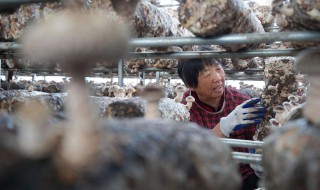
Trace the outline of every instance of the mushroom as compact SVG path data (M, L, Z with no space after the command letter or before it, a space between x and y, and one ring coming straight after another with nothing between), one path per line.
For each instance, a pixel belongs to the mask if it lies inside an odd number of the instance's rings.
M145 99L147 102L145 109L145 113L144 118L149 119L155 119L160 118L159 105L159 103L160 99L165 97L165 93L162 88L161 88L154 86L147 86L142 90L141 94L141 98Z
M295 77L296 82L299 82L304 83L305 79L305 76L301 74L297 74Z
M295 106L289 102L286 101L282 103L283 106L286 110L288 112Z
M299 97L295 95L290 95L289 94L288 99L293 105L295 105L299 104Z
M28 88L29 93L30 92L34 91L34 86L32 85L31 84Z
M272 118L269 120L269 124L270 123L272 127L279 127L280 123L274 118Z
M124 98L125 96L125 89L121 87L118 89L118 93L116 94L117 96L115 97L119 97Z
M276 86L270 85L266 88L268 88L268 90L273 90L277 91L278 87L278 83Z
M302 73L304 73L308 75L310 83L310 87L308 88L307 99L306 103L303 110L303 114L306 118L308 120L314 125L320 125L320 119L318 111L319 111L320 105L320 82L319 84L320 78L320 69L319 65L320 55L320 50L316 49L310 49L302 52L297 56L297 69Z
M175 101L180 103L182 101L183 95L183 94L186 90L187 89L183 86L179 85L175 88L176 95L177 94L175 98L174 99Z
M275 114L275 118L281 125L284 120L287 112L285 108L283 106L279 105L275 106L277 107L274 107L273 111L277 114Z
M195 100L193 96L187 96L185 100L187 101L187 102L186 106L188 110L190 110L192 106L192 103L196 101Z
M36 23L26 31L22 40L23 51L25 58L36 62L61 63L65 71L71 75L72 79L66 103L66 111L68 115L68 119L63 136L61 150L58 163L63 170L64 177L70 176L77 177L75 171L82 170L99 151L99 133L96 119L98 115L88 99L89 93L85 83L85 76L90 70L96 62L112 58L118 59L126 53L129 39L129 33L124 25L111 19L103 14L98 12L87 12L79 8L72 9L68 12L58 13L50 15L47 19Z
M132 93L136 92L136 91L132 86L128 86L130 87L127 87L126 92L127 90L127 94L126 97L128 98L132 98Z
M113 85L109 87L108 92L110 97L113 95L110 93L113 93L115 97L118 97L120 86L116 85Z

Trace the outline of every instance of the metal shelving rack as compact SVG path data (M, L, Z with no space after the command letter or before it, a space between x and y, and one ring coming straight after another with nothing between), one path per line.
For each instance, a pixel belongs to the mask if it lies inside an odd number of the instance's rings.
M131 39L129 44L131 48L140 47L152 47L150 48L173 46L198 45L213 45L240 44L238 43L247 44L269 43L281 41L288 41L295 42L320 40L320 32L309 32L270 32L262 34L251 33L249 34L229 34L216 37L207 38L191 37L155 37ZM123 59L148 59L152 58L157 59L178 59L201 58L217 57L220 58L232 58L236 57L239 58L262 57L285 56L295 56L302 49L254 49L252 50L248 50L235 52L221 51L204 52L198 51L172 52L142 53L144 52L131 52ZM0 58L9 59L22 56L19 52L21 45L15 42L0 42ZM263 80L262 74L255 74L262 71L249 69L245 72L249 72L252 74L235 73L239 71L230 72L226 72L227 76L227 79L258 80ZM123 70L123 60L120 60L118 66L117 72L119 84L123 84L124 71ZM168 69L144 69L140 72L155 71L161 71L165 72L167 71L172 71ZM93 69L93 73L105 72L113 73L114 70ZM36 70L30 70L30 72L39 72Z

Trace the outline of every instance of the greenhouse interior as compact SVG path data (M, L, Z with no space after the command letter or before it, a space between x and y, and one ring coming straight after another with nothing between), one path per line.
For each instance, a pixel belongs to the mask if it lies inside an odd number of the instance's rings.
M0 189L7 190L25 189L30 190L93 190L97 189L116 190L320 190L320 113L320 61L320 0L63 0L0 0L0 182Z

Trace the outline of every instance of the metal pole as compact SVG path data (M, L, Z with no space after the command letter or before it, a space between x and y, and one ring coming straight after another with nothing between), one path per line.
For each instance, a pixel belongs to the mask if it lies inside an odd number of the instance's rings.
M256 164L261 164L262 160L262 155L260 154L243 153L241 153L243 152L232 152L232 157L237 160L241 163Z
M236 57L240 58L261 57L285 56L294 56L302 50L296 49L286 49L282 50L274 49L266 49L262 50L249 50L237 52L218 51L214 52L206 51L196 51L174 52L154 53L132 52L128 53L128 58L139 59L148 59L152 58L157 59L181 59L202 58L209 58L213 57L222 58L232 58Z
M0 42L0 50L19 50L21 49L21 45L17 43L13 42Z
M156 73L156 83L159 84L160 78L160 72L158 70Z
M32 82L36 81L35 80L36 74L32 74Z
M6 10L10 8L14 8L19 6L23 4L37 3L48 2L54 2L59 0L0 0L0 12L4 10Z
M214 37L209 38L191 37L149 37L133 39L130 41L130 45L134 47L155 47L174 46L197 45L209 45L213 44L217 45L234 44L241 44L264 43L269 43L279 41L320 41L320 32L313 32L309 31L307 32L279 32L257 33L234 34L230 34Z
M173 52L164 52L160 53L160 52L155 53L135 52L130 52L126 57L126 58L131 59L151 59L149 58L158 59L180 59L203 58L209 58L213 57L222 58L232 58L236 57L240 58L261 57L287 56L294 56L302 50L296 49L286 49L282 50L276 49L263 49L261 50L247 50L238 52L218 51L195 51ZM1 54L0 52L0 58L7 59L11 59L16 58L23 57L22 54L9 53Z
M242 140L237 139L221 138L219 138L221 141L231 146L232 147L236 147L253 148L262 148L262 147L264 143L265 142L259 141Z
M241 44L264 43L269 43L279 41L289 41L293 42L304 41L320 41L320 32L302 31L304 32L278 32L256 33L234 34L230 34L214 37L209 38L191 37L149 37L130 39L129 45L133 47L153 47L174 46L197 45L209 45L214 44L218 45L231 44L236 44L243 43ZM0 50L15 50L20 49L20 45L13 42L2 42L0 45Z
M145 86L145 72L139 72L140 84L140 85Z
M2 60L0 58L0 87L1 89L1 85L2 75Z
M118 84L119 86L123 86L124 85L123 82L123 66L124 62L121 58L118 62Z

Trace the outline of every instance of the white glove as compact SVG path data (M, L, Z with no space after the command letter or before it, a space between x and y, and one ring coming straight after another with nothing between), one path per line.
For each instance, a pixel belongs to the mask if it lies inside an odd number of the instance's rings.
M256 103L257 103L261 100L258 98L254 98L244 102L240 105L238 105L228 116L220 118L220 128L223 134L227 137L229 137L230 133L233 131L238 130L250 125L251 124L256 124L261 123L260 118L264 117L265 108L261 107L254 107Z
M263 168L263 166L259 164L250 164L250 166L254 171L256 175L260 178L262 178Z

